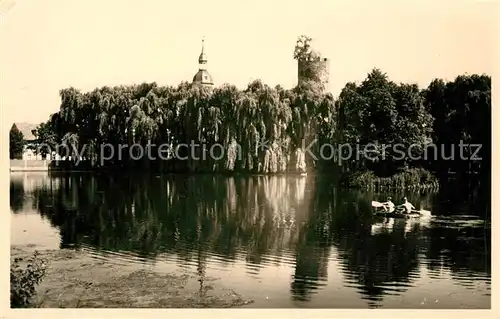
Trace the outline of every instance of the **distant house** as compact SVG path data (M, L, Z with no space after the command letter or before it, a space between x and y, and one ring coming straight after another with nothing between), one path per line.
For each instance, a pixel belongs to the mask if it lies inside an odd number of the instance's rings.
M15 123L16 127L23 133L24 141L24 146L22 158L24 160L41 160L43 159L41 155L37 155L34 151L30 146L34 146L36 142L36 138L32 132L38 125L24 122Z

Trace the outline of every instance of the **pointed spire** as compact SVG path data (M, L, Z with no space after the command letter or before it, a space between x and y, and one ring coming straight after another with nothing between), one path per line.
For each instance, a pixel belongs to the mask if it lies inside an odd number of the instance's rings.
M204 45L205 39L203 36L202 41L202 48L201 53L199 57L199 64L205 64L207 63L207 59L206 55L204 51Z

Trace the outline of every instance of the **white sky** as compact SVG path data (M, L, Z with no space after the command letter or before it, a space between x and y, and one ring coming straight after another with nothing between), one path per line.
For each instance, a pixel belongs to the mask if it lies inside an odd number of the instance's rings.
M382 69L392 80L418 83L424 87L435 77L451 80L462 73L493 73L493 66L496 5L493 1L421 0L410 1L308 0L253 0L249 1L221 0L200 1L190 0L173 1L159 0L0 0L3 18L0 33L0 98L5 120L37 123L46 120L49 114L59 109L59 89L71 86L87 91L97 86L127 84L156 81L160 85L176 85L183 80L190 81L198 69L197 60L201 46L201 38L205 36L209 71L218 85L227 82L243 87L251 80L259 78L270 85L280 84L287 88L296 85L296 66L292 51L298 35L307 34L315 39L315 45L322 54L330 59L331 89L335 97L347 81L361 81L374 66Z

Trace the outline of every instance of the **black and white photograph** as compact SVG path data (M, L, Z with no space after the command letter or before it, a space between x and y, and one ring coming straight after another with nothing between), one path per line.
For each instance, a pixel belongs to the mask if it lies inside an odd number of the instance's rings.
M0 318L9 318L21 308L127 308L322 309L329 310L364 310L367 316L379 310L493 310L492 293L492 87L498 8L496 1L397 1L325 0L185 1L51 0L0 0L0 87L4 142L5 204L10 206L3 215L5 253L10 256L10 308L0 311Z

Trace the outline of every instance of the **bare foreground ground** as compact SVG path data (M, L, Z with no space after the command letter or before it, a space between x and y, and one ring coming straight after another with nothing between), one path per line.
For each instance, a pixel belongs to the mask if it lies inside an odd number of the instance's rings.
M241 306L252 302L230 289L224 288L222 283L217 278L204 278L204 288L200 290L200 283L196 274L188 271L177 273L164 274L147 269L138 269L132 265L119 265L93 258L85 252L69 250L41 250L39 256L49 261L46 276L37 288L37 293L34 299L33 307L51 308L188 308L213 307L222 308ZM30 257L34 251L34 247L24 246L11 247L11 262L16 257L25 258Z

